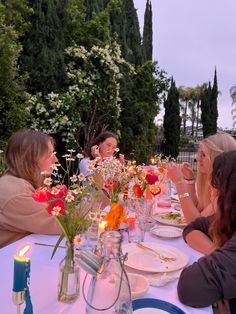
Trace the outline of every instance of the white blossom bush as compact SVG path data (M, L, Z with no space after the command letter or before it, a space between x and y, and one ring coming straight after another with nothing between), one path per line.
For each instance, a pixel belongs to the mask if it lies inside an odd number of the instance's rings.
M104 48L95 46L89 51L82 47L71 47L66 50L66 57L68 58L67 69L67 78L68 84L61 92L57 94L53 92L45 96L39 93L31 97L29 102L28 109L31 114L31 127L37 130L41 130L50 134L58 134L68 147L75 143L77 133L83 134L85 142L89 142L92 134L108 125L119 128L120 102L120 80L122 76L121 71L134 71L131 65L122 58L120 49L117 43Z

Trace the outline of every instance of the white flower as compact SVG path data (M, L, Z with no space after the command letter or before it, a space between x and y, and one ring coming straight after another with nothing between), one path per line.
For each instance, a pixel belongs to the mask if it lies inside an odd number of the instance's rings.
M81 172L78 177L79 181L81 182L86 180L86 178Z
M85 158L84 157L84 155L80 153L79 153L75 156L79 159Z
M74 244L75 245L79 245L84 244L82 243L86 240L84 238L79 235L78 235L74 237L74 242L73 240Z
M43 183L47 186L50 186L52 184L52 180L49 176L48 178L45 178Z
M60 213L62 208L60 206L56 206L52 208L54 209L51 211L51 214L54 216L58 216Z
M73 201L74 201L75 197L71 194L73 193L68 192L65 198L65 200L69 203Z
M70 177L71 182L74 182L72 183L77 182L77 176L76 175L72 175L74 176Z

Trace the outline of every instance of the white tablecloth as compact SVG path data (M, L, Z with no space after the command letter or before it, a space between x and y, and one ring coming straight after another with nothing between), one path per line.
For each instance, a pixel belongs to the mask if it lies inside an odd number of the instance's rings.
M64 304L57 301L57 288L59 263L65 255L65 249L58 249L53 259L51 261L52 247L39 246L33 245L30 254L31 263L30 284L30 289L34 312L34 314L85 314L85 302L81 293L79 299L73 304ZM31 235L0 250L0 313L5 314L11 314L16 313L16 307L12 301L13 273L13 258L17 253L20 246L25 243L29 243L33 244L36 242L51 244L55 244L58 236ZM172 303L182 309L187 314L203 314L212 313L211 307L197 309L185 306L178 300L176 288L177 284L177 279L173 282L169 283L165 286L161 287L150 287L146 297L161 299ZM147 233L145 237L145 241L153 241L172 246L177 247L188 255L190 264L199 258L201 255L186 245L182 238L168 240L166 239L159 239L155 236ZM81 269L81 287L84 278L85 272ZM21 307L21 311L23 314L24 303Z

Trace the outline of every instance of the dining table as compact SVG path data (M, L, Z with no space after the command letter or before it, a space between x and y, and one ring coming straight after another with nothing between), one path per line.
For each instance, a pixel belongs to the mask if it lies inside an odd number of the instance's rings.
M29 254L31 264L30 279L29 285L32 304L33 304L33 313L38 314L86 314L86 303L83 297L82 290L82 286L86 273L83 269L80 269L80 294L78 299L72 304L67 304L57 301L57 295L59 268L59 264L65 255L65 248L58 248L53 258L51 259L53 248L59 237L55 235L48 235L32 234L0 249L0 313L5 314L10 314L17 313L16 306L13 302L12 298L14 263L14 257L21 246L25 244L30 244L31 248ZM173 304L182 310L185 314L209 314L213 313L211 306L200 308L193 308L182 304L178 298L177 291L178 278L162 286L156 286L150 285L149 289L144 298L152 298L162 300ZM188 246L185 242L182 237L170 238L160 237L150 232L146 232L145 236L144 243L153 243L176 248L188 256L188 266L197 260L203 255ZM21 310L22 314L25 305L22 303ZM85 285L85 296L87 292L88 285ZM35 243L45 244L47 245L39 245ZM130 271L128 266L127 271ZM158 222L156 226L160 225Z

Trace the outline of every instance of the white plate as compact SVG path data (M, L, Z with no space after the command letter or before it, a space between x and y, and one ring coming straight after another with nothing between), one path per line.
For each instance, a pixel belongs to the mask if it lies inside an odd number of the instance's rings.
M138 247L136 243L131 243L123 245L123 253L128 253L128 258L124 265L139 270L147 272L169 272L177 270L183 268L188 262L188 256L182 252L178 249L174 247L163 245L157 243L149 242L143 242L144 245L151 248L155 250L163 256L166 257L175 258L175 261L164 261L159 258L155 253L145 249Z
M187 223L185 221L184 216L180 213L182 212L173 211L169 211L167 212L160 212L153 215L153 219L157 220L156 221L167 225L183 227L187 225ZM175 215L180 215L179 218L173 219L168 219L168 215L171 213L173 213Z
M169 314L169 312L159 309L151 308L142 308L144 309L139 309L135 310L135 314L148 314L146 313L151 314Z
M163 238L177 238L182 236L182 229L176 227L166 226L156 226L152 228L151 227L150 232L153 234Z

